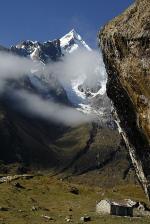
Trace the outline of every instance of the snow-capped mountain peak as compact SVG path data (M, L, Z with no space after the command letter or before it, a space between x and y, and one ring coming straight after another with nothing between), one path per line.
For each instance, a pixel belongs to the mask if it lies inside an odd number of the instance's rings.
M59 59L61 58L61 65L66 56L72 60L76 59L72 53L79 49L84 49L86 52L79 51L79 54L75 55L80 59L78 59L81 63L83 57L87 54L91 56L95 55L94 51L88 46L81 36L77 33L75 29L72 29L71 31L61 38L53 41L47 41L43 43L37 41L33 41L27 40L28 41L23 41L15 46L12 46L11 50L15 53L22 56L27 57L34 61L35 65L31 72L32 74L28 75L28 79L31 86L38 92L48 98L58 98L58 93L60 93L61 102L63 101L71 104L81 111L85 113L94 113L98 114L102 112L103 108L98 112L94 105L97 100L101 99L104 97L106 89L106 80L101 80L99 76L100 75L99 64L95 63L98 60L95 60L94 65L92 72L92 78L89 78L86 73L88 71L85 69L76 69L75 76L71 76L67 81L62 79L58 80L50 74L50 76L46 77L43 72L47 63L50 65L51 62L54 61L59 63ZM43 66L43 70L39 72L39 64ZM94 60L92 56L91 60ZM82 55L83 52L85 55ZM80 60L81 56L81 61Z
M82 38L75 30L76 29L72 29L71 31L60 39L60 45L63 53L70 53L79 48L81 49L82 48L89 50L87 51L92 51L92 50L86 43Z

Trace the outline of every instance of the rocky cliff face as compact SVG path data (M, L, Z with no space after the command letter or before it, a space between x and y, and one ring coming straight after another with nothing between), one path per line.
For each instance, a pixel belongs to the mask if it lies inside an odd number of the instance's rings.
M150 180L149 176L150 172L150 0L138 0L121 15L117 17L106 25L101 31L99 35L99 38L102 50L104 60L108 74L107 91L108 96L111 98L114 108L114 112L121 134L125 141L128 147L131 158L137 174L141 182L148 197L150 196Z

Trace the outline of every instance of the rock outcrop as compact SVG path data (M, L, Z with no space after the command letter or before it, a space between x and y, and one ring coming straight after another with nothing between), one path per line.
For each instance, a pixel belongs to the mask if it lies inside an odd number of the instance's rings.
M138 177L148 197L150 197L150 123L150 0L138 0L121 15L117 17L106 25L100 32L99 37L101 47L105 64L108 75L107 89L107 93L113 104L115 117L121 134L124 139L129 150L130 155Z

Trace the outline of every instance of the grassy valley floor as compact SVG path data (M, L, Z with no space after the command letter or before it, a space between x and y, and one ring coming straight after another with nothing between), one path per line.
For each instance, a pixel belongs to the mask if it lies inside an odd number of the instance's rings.
M71 182L71 180L63 180L56 177L52 177L49 175L36 175L31 179L19 179L15 181L8 183L4 183L0 184L0 210L8 210L6 211L0 211L0 224L38 224L51 223L62 224L68 222L64 219L68 216L71 220L71 223L78 224L76 223L81 223L80 218L86 214L91 217L91 221L88 223L97 224L126 224L130 223L135 224L149 223L150 219L146 218L127 218L111 216L100 216L96 214L95 210L96 202L97 202L104 198L119 199L125 198L129 198L135 200L146 201L145 195L139 185L121 185L114 188L106 188L95 186L90 186L87 184L76 184ZM69 191L74 187L79 190L79 194L74 194ZM50 220L42 216L48 216L52 218ZM21 184L18 186L15 184L17 183Z

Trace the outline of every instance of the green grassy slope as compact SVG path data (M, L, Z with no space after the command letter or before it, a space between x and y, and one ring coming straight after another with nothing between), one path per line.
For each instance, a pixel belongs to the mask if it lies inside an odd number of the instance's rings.
M55 177L51 177L47 175L48 176L36 176L32 179L26 180L21 179L17 180L25 189L19 189L14 186L15 181L9 183L5 183L0 185L0 207L4 207L8 208L8 211L0 211L0 223L11 224L35 224L54 223L61 224L66 223L65 219L67 216L71 216L72 223L80 223L80 217L85 214L90 215L92 220L90 223L97 224L101 223L118 224L126 224L130 223L135 224L149 223L149 219L139 218L124 218L107 216L101 217L95 213L95 208L96 202L104 198L114 198L112 199L130 198L134 200L138 200L147 201L140 187L133 185L127 185L123 187L118 186L115 192L111 189L105 189L101 187L96 187L90 186L86 184L73 184L72 182L64 181L60 180ZM79 188L79 194L77 195L73 194L68 190L73 186ZM42 217L44 215L50 216L54 220L48 221ZM32 211L33 206L38 210Z

